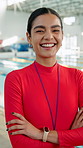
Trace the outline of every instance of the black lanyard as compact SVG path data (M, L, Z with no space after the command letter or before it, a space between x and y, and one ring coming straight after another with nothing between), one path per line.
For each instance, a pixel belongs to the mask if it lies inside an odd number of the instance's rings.
M49 101L48 96L45 89L43 82L37 67L36 64L36 62L34 62L34 66L39 78L41 84L45 95L45 99L46 98L49 109L52 121L53 129L54 131L56 128L56 123L58 112L58 104L59 100L60 96L59 98L60 90L60 72L59 65L57 65L57 80L58 78L57 85L57 89L56 102L56 107L55 105L56 113L55 118L53 118L51 106Z

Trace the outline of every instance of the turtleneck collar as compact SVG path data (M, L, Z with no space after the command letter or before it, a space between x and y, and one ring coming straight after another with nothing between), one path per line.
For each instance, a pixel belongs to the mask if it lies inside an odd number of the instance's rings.
M44 66L35 61L34 60L34 65L35 63L37 67L39 71L39 72L44 73L53 73L57 68L57 62L51 67Z

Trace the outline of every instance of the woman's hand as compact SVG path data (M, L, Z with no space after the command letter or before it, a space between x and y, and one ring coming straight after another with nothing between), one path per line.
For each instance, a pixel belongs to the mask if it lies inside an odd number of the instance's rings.
M9 121L5 124L10 125L12 126L8 128L7 131L16 130L18 130L10 133L12 135L23 134L33 139L37 139L41 140L42 139L43 131L42 131L38 129L29 122L20 114L16 113L12 113L12 115L13 115L19 118L20 119L14 119L10 121ZM14 124L16 125L11 125Z
M78 128L83 127L83 107L82 107L77 114L73 123L71 129L75 129Z

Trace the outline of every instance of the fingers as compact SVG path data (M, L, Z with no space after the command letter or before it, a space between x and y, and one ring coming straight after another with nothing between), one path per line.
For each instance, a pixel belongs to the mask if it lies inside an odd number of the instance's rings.
M81 108L76 117L76 120L78 124L82 124L81 123L79 123L83 121L83 108Z
M83 121L81 121L80 123L79 121L77 128L83 127Z
M77 121L83 112L83 106L77 114L76 119Z
M83 113L81 113L80 118L79 116L78 122L81 122L83 119Z
M24 129L24 126L22 125L15 125L13 126L9 127L11 128L7 128L7 131L15 130L20 129Z
M13 115L17 117L21 120L25 121L27 120L23 117L25 116L22 116L22 115L18 113L12 112L12 116Z
M77 114L75 118L71 127L71 129L75 129L78 128L83 127L83 106Z
M18 113L12 112L12 116L13 115L19 118L20 119L14 119L7 122L6 125L10 125L12 126L6 129L8 130L5 131L18 130L11 133L9 134L13 135L20 134L24 134L25 128L25 126L28 122L22 115ZM12 124L17 124L15 125L11 125Z
M14 124L14 123L17 123L17 124L23 124L23 121L28 121L20 114L19 113L12 112L12 115L16 116L16 117L18 117L19 119L13 119L13 120L7 122L6 125L9 125L9 124ZM20 119L20 120L19 120Z
M83 127L83 121L81 121L80 126L81 127Z
M10 133L10 135L15 135L20 134L24 134L24 130L21 130L17 131Z
M14 119L9 121L5 124L7 125L14 124L16 123L17 124L23 124L24 122L18 119Z

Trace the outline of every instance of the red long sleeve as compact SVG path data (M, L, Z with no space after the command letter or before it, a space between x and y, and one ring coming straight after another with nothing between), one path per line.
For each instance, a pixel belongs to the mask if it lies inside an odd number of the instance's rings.
M79 145L83 145L83 128L81 128L73 130L69 130L72 123L76 115L78 108L83 106L83 72L82 72L78 70L64 67L59 65L60 69L60 96L58 104L58 117L56 122L59 139L60 145L53 144L48 142L44 143L41 141L30 139L30 138L23 135L14 135L16 136L9 135L13 147L16 148L19 146L21 148L25 148L29 147L34 148L59 148L69 146L69 148L71 148L74 146ZM12 112L16 112L21 114L30 122L39 129L44 127L45 126L49 127L51 131L53 129L52 124L51 118L48 106L46 100L45 96L42 89L41 84L38 77L34 67L34 63L31 65L20 70L16 70L8 74L5 81L5 110L6 122L10 120L16 118L10 113ZM53 67L48 68L36 63L40 73L46 90L48 95L52 110L53 115L55 119L55 111L56 113L55 106L56 102L57 82L57 64Z
M70 130L60 131L58 132L59 138L60 146L66 146L67 147L72 146L76 146L83 145L83 127L81 128Z

